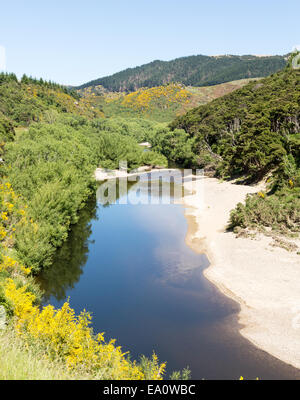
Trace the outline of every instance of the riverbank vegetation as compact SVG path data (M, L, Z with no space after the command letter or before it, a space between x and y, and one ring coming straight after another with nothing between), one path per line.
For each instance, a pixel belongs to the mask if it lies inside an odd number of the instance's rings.
M154 164L163 166L167 164L165 162L166 158L170 162L189 167L196 165L196 155L192 152L193 139L182 129L170 130L166 124L139 118L126 118L114 117L116 118L102 119L98 119L93 122L97 129L112 132L116 132L123 136L130 137L139 142L151 142L152 150L143 153L144 161L149 164L148 158L150 157L150 159L155 156L155 162ZM159 159L159 155L164 158Z
M33 231L38 231L39 227L28 215L28 209L21 198L15 194L9 182L0 185L2 210L0 228L1 236L0 291L1 329L8 329L10 339L15 345L9 344L7 363L7 367L11 368L11 359L19 360L15 368L21 368L21 371L15 369L10 373L21 374L23 370L32 380L35 376L38 365L43 364L45 368L50 363L49 377L54 370L56 364L63 365L66 369L64 376L68 375L74 379L84 376L89 379L161 379L165 368L165 364L159 364L155 354L151 360L143 358L141 363L132 362L128 357L114 341L105 342L103 334L94 335L90 326L91 320L91 315L84 311L77 317L66 301L61 309L55 309L50 305L41 309L39 307L39 302L41 298L39 287L32 276L32 268L20 262L18 248L14 245L18 229L29 226L33 227ZM27 359L32 361L32 370L28 370L31 366L22 367L22 362L26 362ZM20 348L26 346L27 351L22 358ZM32 360L34 354L41 359L41 363ZM4 343L0 336L0 350L3 349ZM13 335L18 335L15 343ZM3 370L3 375L11 372ZM7 322L9 327L5 327Z
M249 195L245 205L239 204L237 208L231 215L230 228L241 227L265 226L280 231L299 232L300 216L299 212L300 208L299 192L300 186L300 99L299 95L300 83L300 70L292 69L291 60L284 70L256 82L252 82L240 89L224 97L190 111L185 115L174 120L170 125L171 129L184 129L188 136L193 142L192 150L196 157L198 165L209 170L215 171L216 175L227 179L236 178L243 179L249 182L256 182L270 174L265 191L253 196Z
M36 272L41 266L49 265L55 250L66 239L70 225L77 222L78 212L84 205L87 199L95 188L93 173L96 167L100 165L109 168L117 168L120 160L127 160L129 170L143 164L146 155L134 139L120 134L97 130L88 120L81 117L68 116L61 117L54 123L37 123L31 126L14 141L6 144L4 157L5 163L2 167L2 174L8 177L10 182L17 193L22 195L28 206L28 212L30 216L39 225L36 230L28 226L19 229L16 236L16 247L23 262L32 266ZM166 162L159 154L152 153L148 156L148 162Z

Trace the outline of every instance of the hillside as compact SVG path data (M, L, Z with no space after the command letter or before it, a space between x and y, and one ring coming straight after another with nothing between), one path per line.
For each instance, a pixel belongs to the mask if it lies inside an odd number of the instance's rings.
M181 128L195 138L196 142L195 146L199 149L206 147L213 155L221 156L223 161L222 166L228 174L250 173L256 176L265 173L281 160L281 157L299 145L299 100L300 76L299 71L288 68L258 82L254 81L228 95L215 100L210 103L191 110L171 123L171 128Z
M241 205L233 212L231 221L232 227L237 226L245 227L260 224L276 229L294 231L299 233L300 219L300 71L294 69L289 65L281 71L258 82L252 82L237 91L192 110L185 115L177 118L169 125L172 130L184 129L193 143L193 151L196 156L197 164L216 171L217 175L225 177L236 177L243 176L252 181L260 179L268 174L272 174L268 182L267 193L261 192L259 196L249 197L245 206Z
M91 103L95 103L103 112L106 117L121 116L125 118L132 117L139 117L161 122L169 122L177 116L183 114L187 111L201 104L205 104L214 99L229 93L247 84L251 79L245 79L206 87L196 87L186 86L176 83L172 83L162 86L150 88L141 88L134 92L127 94L123 92L109 92L101 86L89 87L79 90L80 95Z
M131 92L143 87L152 87L164 85L171 82L175 82L180 83L186 86L208 86L246 78L264 77L283 68L286 63L284 56L270 56L262 57L249 55L239 56L230 55L218 56L210 56L198 55L194 56L184 57L169 61L163 61L157 60L147 64L134 68L130 68L110 76L94 80L77 87L77 89L81 89L100 85L109 91L124 92Z
M64 87L54 83L33 79L24 75L19 82L15 74L4 73L0 73L0 116L4 116L17 125L28 125L32 122L42 121L50 118L51 113L72 113L78 115L83 115L90 118L102 115L100 111L93 108L92 104L86 99L82 98L74 91L70 91Z

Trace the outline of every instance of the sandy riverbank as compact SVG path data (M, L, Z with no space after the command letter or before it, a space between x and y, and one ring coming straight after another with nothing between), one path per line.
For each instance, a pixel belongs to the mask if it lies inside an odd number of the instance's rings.
M258 347L287 363L300 369L300 256L295 252L289 252L281 248L269 246L273 239L260 235L254 239L246 238L238 238L233 234L225 231L230 212L238 202L243 202L247 193L257 192L259 188L242 185L236 185L211 178L201 178L202 195L196 194L184 198L185 212L189 226L186 238L187 244L198 252L206 252L212 265L203 274L225 294L239 303L241 307L238 321L242 324L241 334ZM192 182L186 182L186 187L191 189Z

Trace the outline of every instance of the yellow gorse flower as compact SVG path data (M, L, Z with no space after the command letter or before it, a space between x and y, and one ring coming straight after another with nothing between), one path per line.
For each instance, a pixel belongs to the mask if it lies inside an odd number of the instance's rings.
M140 111L146 111L150 109L155 105L161 108L169 108L173 104L184 104L188 103L191 96L191 93L179 84L172 83L164 86L155 87L151 88L142 88L137 91L124 96L121 104L124 106L130 107Z
M1 215L1 219L5 221L8 220L7 213L8 212L2 212Z
M27 216L25 209L27 209L27 205L24 205L20 196L16 195L12 188L11 184L8 182L0 184L0 240L5 246L12 247L14 242L14 237L13 233L16 232L16 228L20 225L26 225L31 224L33 231L35 231L38 229L36 224L32 219Z
M126 357L126 353L122 352L121 347L115 345L115 341L111 340L106 343L102 333L94 336L90 326L91 320L91 316L88 312L84 311L77 317L67 301L60 309L56 309L51 305L46 306L40 311L38 307L33 305L35 297L32 293L28 292L26 285L18 289L12 279L7 279L5 286L5 295L13 305L14 313L16 317L16 328L20 335L40 341L46 345L52 357L58 355L63 358L69 368L83 367L90 372L95 372L101 368L107 368L111 373L110 379L135 379L140 380L145 378L142 368L134 362L130 362ZM162 375L165 369L165 364L159 365L156 355L154 354L152 360L153 374L152 379L162 379Z

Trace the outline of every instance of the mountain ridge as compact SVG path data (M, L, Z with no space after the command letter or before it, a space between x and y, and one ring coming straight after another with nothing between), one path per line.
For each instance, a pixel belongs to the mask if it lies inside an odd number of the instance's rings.
M172 82L181 83L187 86L210 86L240 79L263 77L271 74L283 68L286 64L286 56L274 55L275 56L233 55L218 55L214 56L196 55L177 58L169 61L155 60L149 63L123 70L112 75L93 80L78 86L74 89L83 89L88 87L101 85L110 91L125 92L130 92L135 91L143 87L152 87L164 85Z

